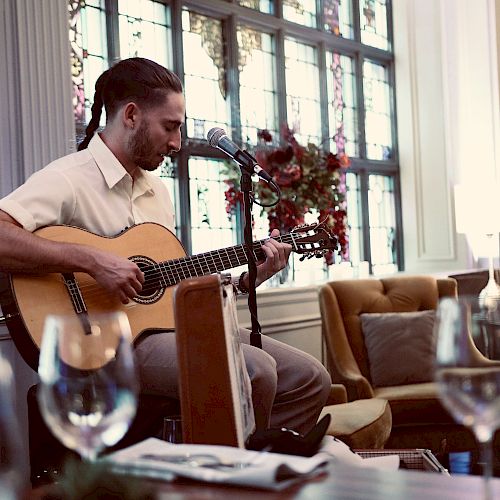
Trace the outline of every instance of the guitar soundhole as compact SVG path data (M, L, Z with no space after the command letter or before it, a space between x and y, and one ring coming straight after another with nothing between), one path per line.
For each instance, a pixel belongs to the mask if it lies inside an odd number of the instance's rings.
M156 262L148 257L139 255L130 257L130 260L136 263L140 269L145 273L145 280L142 291L133 300L138 303L143 304L150 304L159 300L163 295L165 291L165 287L161 283L162 274L156 267Z

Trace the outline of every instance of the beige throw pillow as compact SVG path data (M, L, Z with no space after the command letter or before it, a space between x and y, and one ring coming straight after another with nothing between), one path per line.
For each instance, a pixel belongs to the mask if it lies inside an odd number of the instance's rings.
M435 317L435 310L395 313L368 313L360 315L362 328L369 361L371 379L373 387L389 386L434 381L434 361L436 345L433 329Z

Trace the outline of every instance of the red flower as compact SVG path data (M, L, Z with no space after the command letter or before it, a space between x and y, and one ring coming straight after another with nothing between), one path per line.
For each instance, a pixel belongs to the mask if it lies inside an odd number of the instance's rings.
M287 145L273 149L269 144L259 146L254 153L259 165L267 171L281 188L281 200L277 205L264 207L263 211L267 213L270 228L288 232L298 225L303 224L306 213L319 213L318 219L337 237L339 248L335 251L326 252L325 261L328 265L334 263L334 256L338 252L344 260L348 258L347 220L345 192L346 190L344 169L350 165L350 160L347 155L330 153L313 144L309 144L305 147L298 143L292 130L285 126L280 130ZM233 214L242 202L242 195L238 192L237 181L229 181L226 193L226 207L229 214ZM258 199L265 204L269 204L277 198L264 182L259 182L253 186ZM271 134L266 129L258 132L258 138L268 143L272 142Z
M257 135L257 137L265 142L272 142L272 136L270 132L266 129L262 129L264 130L258 130Z

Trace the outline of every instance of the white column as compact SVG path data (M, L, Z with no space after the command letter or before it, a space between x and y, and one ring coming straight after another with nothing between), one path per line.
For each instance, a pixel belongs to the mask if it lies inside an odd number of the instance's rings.
M21 184L28 176L51 161L75 149L75 135L72 102L67 0L0 0L0 197L4 196ZM23 453L22 473L27 479L29 474L26 393L28 387L36 382L36 374L24 363L7 334L6 328L0 324L0 351L11 363L15 373L16 413L21 432L19 445Z
M2 87L8 90L2 95L0 104L3 117L9 117L2 126L1 158L4 164L10 165L11 175L3 174L0 194L4 195L22 182L31 174L56 158L74 150L75 138L72 99L67 0L5 0L0 8L0 20L3 24L1 57L2 67L8 70L1 75Z
M20 183L20 161L19 156L21 145L19 133L18 104L18 97L16 81L14 75L17 63L16 48L16 38L14 26L14 1L0 3L0 68L2 68L0 75L0 114L1 118L0 123L0 197L4 196Z

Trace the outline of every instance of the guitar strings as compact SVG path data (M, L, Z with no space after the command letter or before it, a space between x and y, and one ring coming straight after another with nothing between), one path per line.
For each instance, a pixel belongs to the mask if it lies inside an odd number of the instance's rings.
M246 264L248 261L246 249L243 245L237 245L192 256L188 256L150 265L144 270L146 279L145 285L139 294L146 296L151 295L160 288L173 286L186 278L205 275ZM80 291L86 291L85 298L107 295L107 291L95 282L88 284L84 284L77 286ZM297 251L293 233L281 236L273 238L283 242L292 244ZM262 246L266 240L261 240L253 243L253 252L256 259L259 257L256 252L263 253ZM227 256L221 256L223 251ZM166 274L170 279L165 279ZM174 273L178 274L176 279ZM205 272L204 267L209 271ZM232 258L230 252L234 254Z

